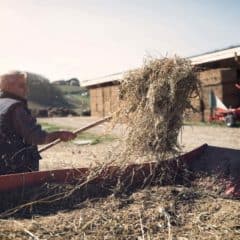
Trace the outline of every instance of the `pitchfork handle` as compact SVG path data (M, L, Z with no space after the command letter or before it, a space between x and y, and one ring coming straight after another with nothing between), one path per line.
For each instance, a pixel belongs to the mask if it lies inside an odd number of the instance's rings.
M77 134L78 134L93 127L98 125L102 123L111 119L111 116L107 116L109 117L106 117L102 119L92 123L86 126L76 130L72 133ZM56 140L48 144L40 149L39 152L40 153L44 151L61 142L61 139L56 139Z

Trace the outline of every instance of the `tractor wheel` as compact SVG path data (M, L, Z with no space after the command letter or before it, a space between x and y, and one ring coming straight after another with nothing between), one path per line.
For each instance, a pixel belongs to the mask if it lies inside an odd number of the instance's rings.
M226 126L229 127L233 127L235 124L235 119L234 115L230 114L228 114L227 116L226 114L225 120Z

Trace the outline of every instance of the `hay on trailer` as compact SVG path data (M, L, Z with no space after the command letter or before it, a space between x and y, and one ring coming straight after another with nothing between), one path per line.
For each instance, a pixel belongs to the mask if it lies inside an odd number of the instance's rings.
M118 240L129 239L183 239L196 239L200 240L213 239L239 239L240 234L239 227L239 212L240 202L222 198L213 193L209 193L194 185L188 187L184 186L153 187L139 191L123 198L116 198L112 195L102 199L88 200L78 205L78 209L74 211L62 211L55 215L44 216L34 216L29 219L0 219L0 239L94 239L98 240L103 239L114 239ZM207 182L202 182L200 185L205 186Z
M162 160L168 157L179 153L180 148L177 140L181 128L183 124L183 117L186 110L192 108L191 103L191 98L198 93L198 89L199 83L193 68L188 60L177 57L172 58L154 59L147 59L142 68L128 72L124 77L120 87L120 102L119 109L115 112L113 120L113 125L124 122L127 126L126 145L126 153L128 156L134 153L142 156L146 154L156 158L156 160Z

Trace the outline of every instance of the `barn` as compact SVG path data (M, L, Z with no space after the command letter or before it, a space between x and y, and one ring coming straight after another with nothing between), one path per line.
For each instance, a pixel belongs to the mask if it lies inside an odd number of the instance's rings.
M240 106L240 91L235 86L235 84L240 82L240 46L235 46L201 54L195 56L189 57L193 65L199 69L199 76L202 86L201 100L195 98L194 107L200 111L190 116L191 120L205 120L209 118L210 111L209 100L209 95L211 91L228 107L236 107ZM119 100L119 85L124 73L118 73L110 75L85 81L84 80L81 84L89 89L90 95L91 115L94 116L103 117L108 115L115 110Z
M108 115L115 110L119 100L119 84L122 78L123 74L124 73L118 73L110 75L109 75L99 78L89 80L81 82L81 86L86 87L89 89L90 99L90 104L91 114L92 116L103 117Z

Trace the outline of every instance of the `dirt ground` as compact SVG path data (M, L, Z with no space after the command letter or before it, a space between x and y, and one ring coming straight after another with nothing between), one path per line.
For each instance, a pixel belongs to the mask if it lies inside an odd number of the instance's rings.
M65 168L78 167L84 167L94 165L106 160L105 156L110 154L118 148L119 141L115 140L110 142L105 142L94 145L85 145L81 146L71 143L61 143L42 153L42 159L40 165L41 170ZM240 128L229 128L220 126L186 125L180 135L179 139L183 152L189 151L205 143L215 146L237 149L240 147ZM98 118L88 117L66 117L64 118L45 118L39 119L39 123L47 123L56 125L62 127L62 129L68 128L77 129L89 124L90 123L99 120ZM99 134L104 134L108 133L121 137L121 135L124 131L124 126L119 126L109 133L109 124L105 123L95 127L88 131Z

